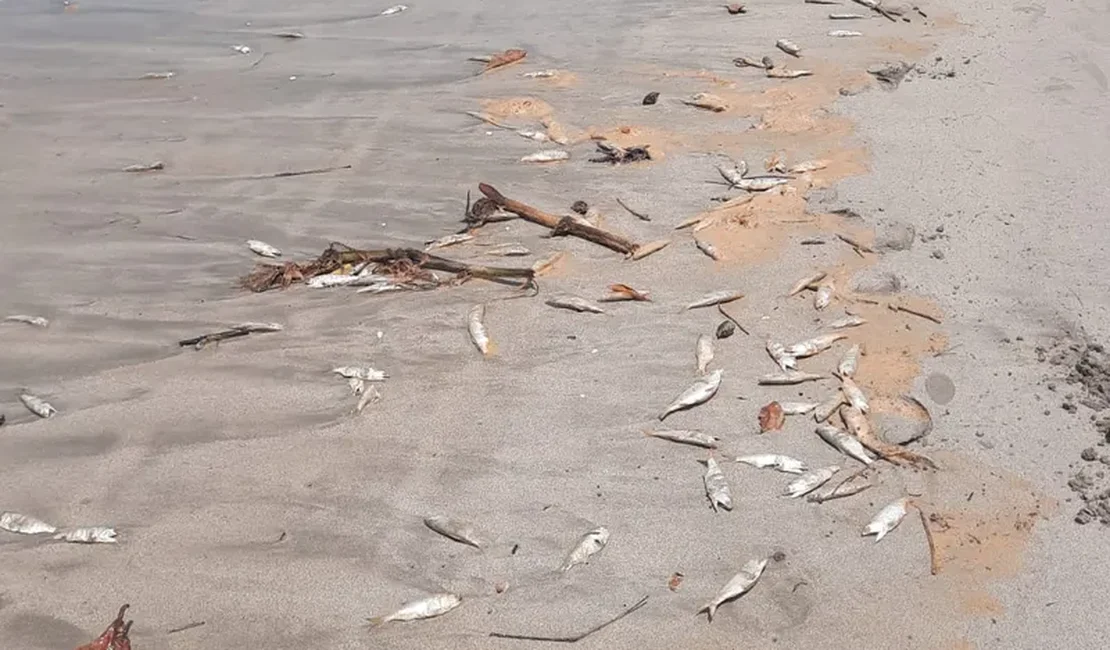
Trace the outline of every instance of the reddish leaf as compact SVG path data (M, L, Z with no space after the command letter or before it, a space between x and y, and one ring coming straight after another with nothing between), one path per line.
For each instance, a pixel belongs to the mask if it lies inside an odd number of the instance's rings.
M785 420L785 415L781 406L778 402L771 402L762 408L759 413L759 421L761 433L779 430L784 426Z

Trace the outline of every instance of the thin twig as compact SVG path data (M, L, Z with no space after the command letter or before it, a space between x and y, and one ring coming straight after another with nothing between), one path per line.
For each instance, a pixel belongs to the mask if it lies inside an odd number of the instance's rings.
M931 575L937 575L940 571L940 565L933 534L929 525L928 519L923 509L915 502L915 506L919 513L920 518L926 537L930 554L930 565Z
M193 622L178 628L170 629L172 630L167 631L167 634L173 634L181 632L200 627L207 623L204 621L196 621L198 622Z
M346 165L312 169L299 171L285 172L280 172L272 174L255 176L249 177L253 179L281 178L328 173L341 170L351 169L353 165Z
M738 321L726 312L723 308L722 304L718 303L717 307L719 312L735 325L739 329L746 335L750 336L750 332Z
M907 307L899 305L889 304L889 308L895 311L907 313L928 320L937 324L942 324L941 319L926 313Z
M650 216L636 211L631 208L623 202L620 198L615 198L617 203L631 214L636 217L644 221L651 221Z
M250 69L253 69L260 65L263 60L268 56L269 52L264 52L256 61L251 64Z
M648 600L648 596L644 596L638 602L615 617L596 626L582 633L576 635L562 636L544 636L522 635L494 632L489 633L489 637L523 640L570 643L575 643L597 632L629 615L644 606Z
M925 426L917 433L902 443L903 445L918 441L930 433L934 427L933 419L927 407L918 399L910 395L902 394L901 399L915 406L925 414L927 420Z

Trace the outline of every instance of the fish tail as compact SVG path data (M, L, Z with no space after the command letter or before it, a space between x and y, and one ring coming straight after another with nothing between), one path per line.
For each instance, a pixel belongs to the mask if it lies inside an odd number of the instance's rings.
M487 348L484 354L485 357L491 357L497 355L499 350L499 347L496 342L491 339L487 344Z

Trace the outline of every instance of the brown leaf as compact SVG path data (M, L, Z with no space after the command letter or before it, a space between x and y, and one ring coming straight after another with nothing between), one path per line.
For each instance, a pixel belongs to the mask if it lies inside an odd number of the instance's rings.
M124 622L124 616L129 606L125 604L120 609L116 618L97 639L88 644L80 646L77 650L131 650L129 635L131 621Z
M685 575L680 572L675 572L669 579L667 584L669 589L673 592L679 591Z
M730 4L725 6L729 14L736 15L746 13L746 9L744 5L738 4Z
M652 301L648 293L638 291L626 284L610 284L609 288L611 295L606 297L605 301L618 301L622 300L641 301Z
M493 55L480 74L520 61L526 57L527 52L522 49L508 49L503 52L498 53Z
M785 420L785 415L781 406L778 402L773 401L760 409L759 416L759 421L761 433L779 430L784 426Z

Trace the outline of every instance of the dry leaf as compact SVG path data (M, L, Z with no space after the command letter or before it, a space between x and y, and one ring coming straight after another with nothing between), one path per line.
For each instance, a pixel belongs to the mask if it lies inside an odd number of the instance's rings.
M610 285L609 288L611 295L601 299L607 302L611 302L627 300L634 301L651 301L650 294L645 292L641 292L627 285L618 283Z
M680 588L684 578L684 574L678 572L674 572L668 581L668 588L673 592L677 592Z
M120 609L116 618L98 638L90 643L80 646L76 650L131 650L129 635L132 622L124 622L124 616L129 606L125 604Z
M526 57L527 52L522 49L508 49L502 52L492 55L480 74L518 62Z
M759 421L761 433L779 430L784 426L785 420L785 415L781 405L777 402L772 402L762 407L759 413Z

